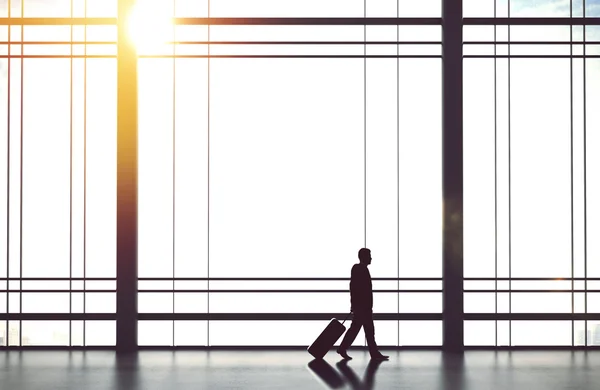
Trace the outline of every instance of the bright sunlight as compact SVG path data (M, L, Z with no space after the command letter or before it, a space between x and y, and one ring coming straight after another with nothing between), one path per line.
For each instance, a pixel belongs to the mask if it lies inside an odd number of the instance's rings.
M173 10L169 3L159 0L137 0L130 15L128 28L130 36L139 54L154 54L163 46L173 38L173 24L172 20Z

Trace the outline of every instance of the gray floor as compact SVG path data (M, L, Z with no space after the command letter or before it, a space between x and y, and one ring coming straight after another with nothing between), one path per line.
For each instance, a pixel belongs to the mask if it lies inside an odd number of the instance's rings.
M338 364L340 360L334 352L330 352L322 362L313 361L305 351L142 351L137 355L121 357L110 351L10 351L0 352L0 390L65 389L176 390L183 389L325 389L334 388L357 389L523 389L531 390L554 389L600 389L600 351L498 351L467 351L462 359L455 355L445 355L437 351L386 351L392 359L379 365L369 365L368 353L364 351L350 351L353 358L346 366Z

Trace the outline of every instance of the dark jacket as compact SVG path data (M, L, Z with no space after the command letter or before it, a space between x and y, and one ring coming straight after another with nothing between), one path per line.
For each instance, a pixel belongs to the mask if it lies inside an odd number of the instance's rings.
M371 277L367 265L359 263L352 267L350 284L351 302L351 307L353 312L372 311L373 302L373 298Z

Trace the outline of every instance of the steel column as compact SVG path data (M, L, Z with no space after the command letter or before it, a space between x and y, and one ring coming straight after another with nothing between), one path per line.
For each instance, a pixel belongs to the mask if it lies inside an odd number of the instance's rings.
M462 27L462 0L442 0L443 52L443 84L442 88L443 110L442 142L443 166L443 315L443 350L450 352L459 352L464 350L463 307L463 73L462 44L463 40Z
M134 0L119 0L118 11L117 74L117 229L117 323L116 346L118 352L129 352L137 350L137 192L138 175L137 146L138 107L137 100L137 55L133 44L127 30L127 18L134 4Z

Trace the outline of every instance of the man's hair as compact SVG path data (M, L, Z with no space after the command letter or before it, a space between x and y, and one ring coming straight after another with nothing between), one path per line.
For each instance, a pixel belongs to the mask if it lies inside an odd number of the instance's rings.
M358 256L361 262L365 259L369 257L368 256L370 253L370 249L366 248L361 248L358 253Z

